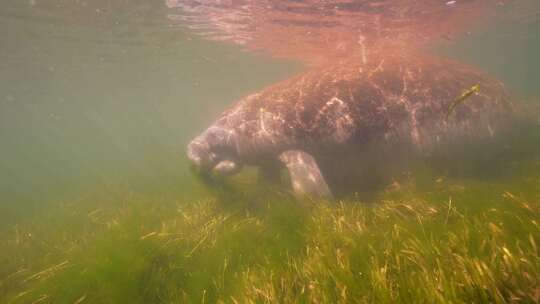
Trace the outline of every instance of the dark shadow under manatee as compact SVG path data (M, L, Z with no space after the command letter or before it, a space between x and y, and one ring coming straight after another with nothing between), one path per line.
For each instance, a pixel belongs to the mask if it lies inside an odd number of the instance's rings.
M290 210L290 205L299 205L294 202L293 192L289 191L286 184L272 180L259 176L252 176L254 172L245 172L233 177L226 177L198 170L191 166L191 171L193 175L200 183L204 185L223 210L235 213L240 212L248 212L254 214L263 214L269 207L269 203L276 204L287 205ZM281 180L281 175L276 178ZM297 211L302 212L299 208Z
M458 178L470 178L484 180L494 180L514 177L519 174L523 164L539 158L540 152L540 126L532 120L516 120L512 127L495 137L472 141L465 141L459 144L439 146L437 150L426 159L429 165L442 174Z

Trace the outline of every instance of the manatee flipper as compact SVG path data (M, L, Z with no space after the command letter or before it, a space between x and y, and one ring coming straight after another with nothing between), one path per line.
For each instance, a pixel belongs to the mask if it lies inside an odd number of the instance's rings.
M279 159L283 162L289 171L290 177L295 194L300 197L307 196L327 198L331 198L332 195L326 182L320 171L320 170L314 158L307 153L299 150L288 150L279 155Z

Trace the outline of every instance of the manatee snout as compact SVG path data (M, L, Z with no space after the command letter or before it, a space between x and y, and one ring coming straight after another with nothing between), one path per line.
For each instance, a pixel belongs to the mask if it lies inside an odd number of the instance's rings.
M187 156L190 161L195 167L205 171L211 170L217 163L217 156L210 149L209 144L199 139L195 139L188 145L187 150Z
M242 164L238 161L234 155L222 147L216 147L203 138L196 138L187 146L187 157L195 168L203 172L212 172L222 176L237 174L242 168Z
M239 162L230 160L221 160L212 170L212 171L218 174L226 176L228 175L232 175L237 173L241 170L242 166Z

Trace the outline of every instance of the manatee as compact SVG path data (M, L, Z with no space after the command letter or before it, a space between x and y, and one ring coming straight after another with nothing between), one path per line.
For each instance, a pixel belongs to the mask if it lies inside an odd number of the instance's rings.
M513 106L502 83L487 74L467 65L452 60L429 55L388 55L372 56L368 62L354 58L315 68L242 98L220 116L212 125L193 140L187 147L187 157L198 170L224 175L236 174L245 165L258 167L261 176L279 179L281 167L287 169L296 196L332 197L332 180L337 170L346 175L348 169L368 160L362 158L363 152L375 149L391 149L402 146L409 146L420 154L429 153L441 145L462 144L469 140L492 137L504 127L513 111ZM479 86L479 90L455 107L449 116L447 111L457 97L472 86Z

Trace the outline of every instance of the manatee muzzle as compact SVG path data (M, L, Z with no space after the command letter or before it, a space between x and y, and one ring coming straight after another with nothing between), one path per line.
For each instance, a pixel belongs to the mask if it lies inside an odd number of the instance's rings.
M231 160L226 159L219 162L212 170L212 172L214 172L220 175L226 176L235 174L239 172L242 168L242 164L239 163Z
M188 145L187 150L187 157L195 167L201 170L208 171L212 169L218 162L217 157L215 153L211 152L208 144L202 141L194 140Z
M188 145L187 156L195 169L202 172L213 173L224 176L232 175L238 173L242 168L242 164L226 153L216 153L211 151L208 144L204 141L195 140Z

